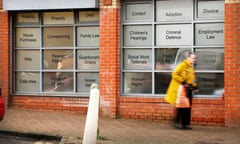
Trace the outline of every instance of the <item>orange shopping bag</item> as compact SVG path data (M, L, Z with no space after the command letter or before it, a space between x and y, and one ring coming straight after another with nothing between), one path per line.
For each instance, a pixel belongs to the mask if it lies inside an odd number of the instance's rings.
M176 106L178 108L189 108L190 106L189 98L186 96L186 87L182 85L179 85L178 92L177 91Z

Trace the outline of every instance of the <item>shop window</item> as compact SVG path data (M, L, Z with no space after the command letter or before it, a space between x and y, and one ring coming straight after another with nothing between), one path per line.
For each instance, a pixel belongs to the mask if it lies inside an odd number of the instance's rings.
M213 97L220 96L224 86L224 0L148 0L144 1L138 0L124 0L122 3L122 59L122 95L149 96L164 96L168 87L171 77L172 72L179 62L180 62L184 59L186 52L191 51L197 54L197 62L195 67L198 78L199 87L201 92L195 97ZM140 58L140 54L150 58L145 60Z
M13 38L15 43L14 45L13 70L15 74L12 76L14 80L13 83L13 94L43 94L45 93L56 96L60 95L77 96L85 95L90 92L90 87L92 83L99 83L99 12L95 10L89 10L79 11L46 12L20 12L12 15L13 27Z

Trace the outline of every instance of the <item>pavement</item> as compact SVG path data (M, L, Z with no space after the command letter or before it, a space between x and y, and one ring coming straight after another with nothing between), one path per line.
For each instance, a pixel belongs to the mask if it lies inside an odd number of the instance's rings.
M117 119L99 118L99 135L100 139L96 142L99 144L240 144L240 128L232 128L222 127L206 126L192 125L193 130L181 130L173 128L170 123L166 122L156 122L143 120L121 119ZM61 144L81 144L83 136L84 130L85 125L86 115L73 113L59 112L47 111L43 111L31 109L25 109L7 108L4 120L0 122L0 131L3 131L41 135L54 136L61 137Z

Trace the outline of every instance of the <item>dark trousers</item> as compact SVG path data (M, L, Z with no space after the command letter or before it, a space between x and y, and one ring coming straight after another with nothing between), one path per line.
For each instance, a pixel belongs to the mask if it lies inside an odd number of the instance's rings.
M176 108L174 122L183 125L181 126L185 126L190 125L191 117L191 107L189 108ZM190 107L192 104L192 90L187 88L186 90L187 94L188 99L189 97L190 103Z

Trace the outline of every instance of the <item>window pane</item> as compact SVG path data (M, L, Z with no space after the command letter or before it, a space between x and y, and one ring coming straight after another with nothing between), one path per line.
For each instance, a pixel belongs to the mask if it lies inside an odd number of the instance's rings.
M193 6L193 1L191 0L171 0L167 1L166 0L162 1L157 1L156 4L156 10L157 18L156 16L157 21L166 21L164 22L171 21L188 21L192 20L192 18L193 12L192 14Z
M32 12L30 13L18 13L17 16L17 20L16 20L18 24L30 24L28 23L34 24L38 24L39 22L39 14L36 12Z
M124 93L126 94L143 93L147 94L148 93L150 94L152 91L152 77L151 73L125 73L124 76Z
M210 24L196 24L195 27L195 35L196 45L223 45L224 43L224 24L222 23L212 23Z
M157 25L156 28L156 45L192 45L193 40L192 31L192 25L190 24L180 24L178 25Z
M156 57L155 55L156 63L156 69L159 70L173 70L179 62L180 62L185 59L185 55L187 51L188 52L192 50L191 49L183 48L161 48L157 49L156 50Z
M44 53L44 69L73 69L73 51L71 50L44 50L43 55Z
M198 18L224 18L224 0L198 0Z
M16 50L16 69L31 70L40 70L40 54L39 50Z
M124 49L124 69L143 69L148 70L146 69L151 69L152 65L152 53L151 49Z
M40 46L40 28L16 28L16 47L19 48L39 48Z
M126 18L124 18L128 21L151 21L152 19L152 4L150 3L139 3L135 4L131 3L127 3L126 6Z
M80 92L84 93L88 93L90 92L90 88L91 84L95 83L99 84L99 73L78 73L77 76L78 76L77 79L77 91Z
M171 74L170 72L166 73L168 72L164 72L160 73L156 73L155 76L155 93L158 94L165 94L170 82L171 78Z
M73 16L73 12L45 12L43 16L44 24L72 24L74 23Z
M48 27L43 29L44 33L44 38L43 36L44 42L44 47L72 47L73 45L73 28L71 27Z
M80 46L99 46L99 27L78 27L77 30L77 45Z
M82 22L98 22L99 20L99 11L80 11L79 14L79 20L80 24Z
M40 75L39 73L31 72L16 72L16 91L29 92L40 92Z
M151 46L152 44L152 29L151 25L139 25L141 26L137 25L139 26L125 26L124 29L124 45L127 46Z
M224 89L224 74L216 73L197 73L197 81L199 82L197 82L200 89L200 90L199 94L206 95L220 96L222 93Z
M43 74L44 82L44 91L47 92L61 91L62 92L73 92L73 73L67 72L46 72Z
M196 54L197 58L196 67L197 70L224 70L224 49L222 48L217 49L211 48L206 48L202 49L198 48L200 49L196 49Z
M78 50L78 69L85 70L98 70L99 68L99 50Z

